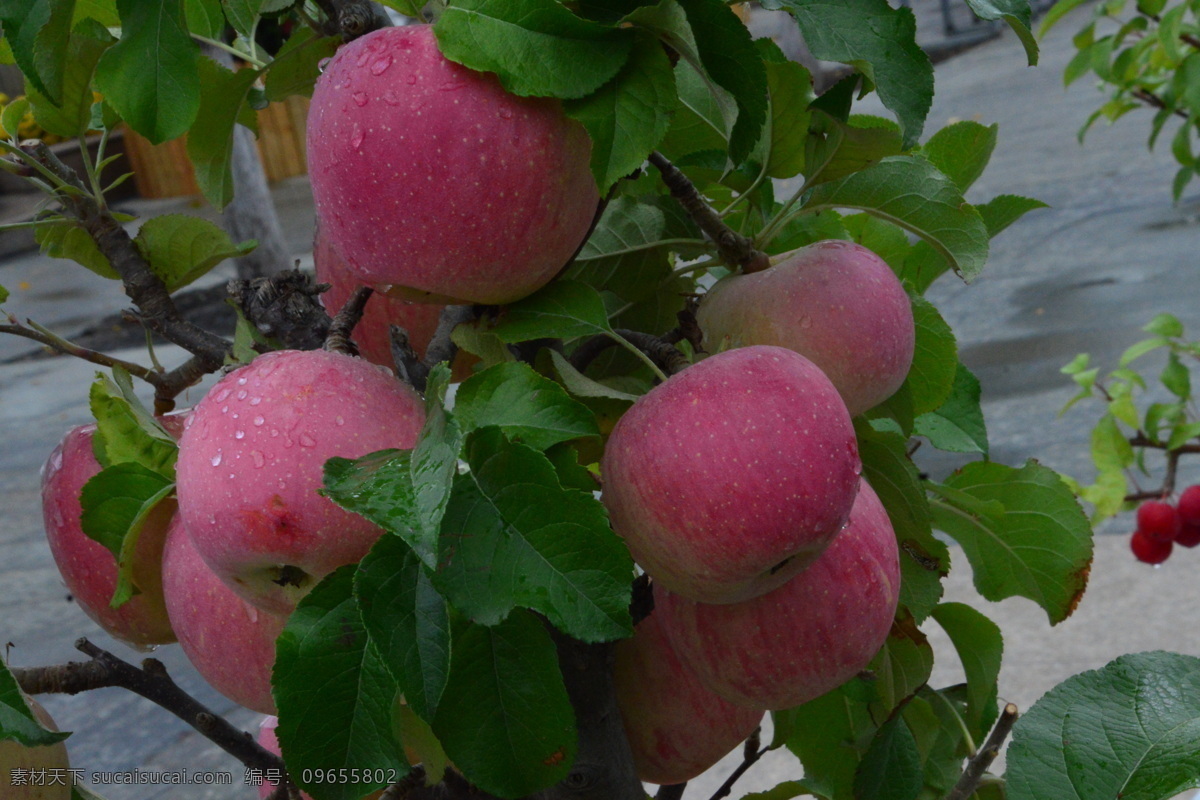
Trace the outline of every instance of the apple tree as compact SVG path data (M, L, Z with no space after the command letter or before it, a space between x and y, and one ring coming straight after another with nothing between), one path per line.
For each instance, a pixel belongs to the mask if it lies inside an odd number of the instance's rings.
M977 380L959 361L954 333L925 293L936 280L975 280L986 267L989 241L1042 203L1013 195L966 202L994 147L998 130L969 120L927 131L934 81L910 12L877 0L771 0L763 6L789 12L815 57L848 65L846 75L818 97L807 69L750 34L735 9L720 0L466 0L388 3L395 16L364 0L8 0L0 3L1 55L25 74L26 96L4 108L6 132L30 112L44 131L81 142L84 170L72 170L41 140L4 139L0 166L45 193L50 203L29 223L45 253L122 283L152 344L141 361L87 349L21 315L2 287L3 330L101 366L87 394L95 425L70 431L48 461L43 496L49 546L72 593L102 628L133 644L178 643L215 689L269 716L257 743L183 693L153 658L136 667L83 639L84 663L0 669L1 766L55 762L65 736L40 722L28 695L122 686L176 714L250 768L279 776L274 798L600 798L685 797L688 781L740 746L745 756L717 798L771 749L796 755L795 777L760 798L1166 798L1200 783L1200 661L1168 653L1136 654L1062 683L1023 716L996 697L1003 637L981 609L941 600L953 539L984 598L1028 597L1056 624L1070 616L1087 586L1093 535L1073 481L1042 465L992 462ZM308 135L318 280L296 271L229 285L238 323L232 340L187 321L173 296L222 261L253 249L197 216L128 218L109 207L108 136L122 124L157 143L183 136L203 195L217 209L232 201L231 152L236 126L256 127L255 111L294 94L312 96ZM965 684L933 687L929 625L944 628L965 666ZM1036 63L1027 2L969 2L976 14L1012 25ZM962 466L942 481L923 474L912 459L918 445L958 454ZM855 102L873 91L892 116L856 114ZM175 410L177 396L213 375L195 408ZM1005 775L987 771L1011 732Z

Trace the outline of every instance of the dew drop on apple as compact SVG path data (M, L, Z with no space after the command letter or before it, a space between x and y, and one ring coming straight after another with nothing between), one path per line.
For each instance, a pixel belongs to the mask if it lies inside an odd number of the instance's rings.
M356 149L361 147L365 138L365 133L357 123L354 126L350 142L352 147Z
M398 106L400 102L399 98L394 91L389 89L384 93L382 97L385 103L392 106Z
M384 55L373 63L370 68L371 75L380 76L389 69L393 62L393 59L391 55Z
M244 386L247 382L247 378L243 376L238 379L237 384L240 386Z
M336 425L341 426L345 423L343 416L337 415L335 419Z
M323 74L329 63L332 60L329 56L320 60L317 65L319 73Z
M409 85L415 85L417 82L417 78L415 74L410 74L405 77L405 82Z
M262 426L265 422L264 416L258 415L253 420L253 424L257 427Z
M307 433L302 433L299 437L299 442L302 447L314 447L316 444L316 440Z
M245 432L242 430L237 430L234 435L236 440L242 440L245 436Z
M212 457L211 462L212 467L216 467L220 465L222 458L222 451L218 450L218 452Z
M508 120L513 117L513 113L510 109L506 108L501 108L499 112L499 116L503 119Z
M214 398L215 402L221 402L225 401L228 397L231 391L227 387L217 394Z
M246 390L242 389L235 395L238 400L243 400L247 397L248 393Z
M800 327L804 329L808 329L812 327L812 322L811 317L807 316L803 316L799 323Z
M362 107L366 106L368 102L368 97L366 93L361 91L359 92L355 92L352 96L353 101L357 106Z
M260 397L254 397L249 399L249 404L252 406L256 406L260 404L263 398ZM189 419L190 421L190 416Z
M250 452L251 459L255 468L262 468L265 463L265 458L262 452L255 450Z

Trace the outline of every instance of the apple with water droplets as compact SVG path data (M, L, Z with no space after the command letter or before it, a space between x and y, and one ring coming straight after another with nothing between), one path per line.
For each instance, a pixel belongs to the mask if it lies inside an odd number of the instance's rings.
M333 457L355 458L387 448L411 449L415 444L424 419L422 398L387 371L360 358L329 351L277 351L260 356L225 376L195 407L182 436L177 466L179 512L201 555L217 575L244 598L266 610L286 615L314 584L337 567L360 560L383 531L363 518L344 510L321 494L324 462Z
M314 90L307 131L309 173L321 232L361 281L421 302L508 303L530 294L548 282L566 265L589 231L600 198L589 165L591 145L583 126L565 116L559 100L509 95L494 74L474 72L442 57L431 26L415 25L380 29L343 46L326 66Z
M764 712L730 703L707 689L672 649L656 613L637 624L632 638L619 641L615 647L613 674L614 689L640 781L666 785L686 782L703 773L748 737L760 723Z
M270 683L275 657L275 641L285 626L286 618L260 609L243 600L212 572L197 552L192 540L178 515L170 526L163 554L163 585L168 613L182 649L199 674L217 691L240 705L268 714L276 712Z
M115 638L136 647L170 643L176 640L164 605L160 571L164 538L175 509L175 500L164 500L152 510L142 527L133 557L132 580L140 592L116 609L110 605L118 580L118 566L115 556L107 547L87 536L82 529L81 494L84 484L102 470L93 452L94 424L72 428L52 453L42 470L42 501L44 526L52 555L69 592L82 610L103 629ZM170 415L159 419L171 434L179 435L184 423L183 415Z
M70 766L65 742L61 741L50 745L26 746L15 740L0 740L0 796L5 800L69 800L72 796ZM54 721L45 709L33 697L21 696L43 727L53 731L59 730ZM14 773L29 776L35 769L41 777L37 782L31 781L14 784Z
M715 285L701 303L696 316L708 351L715 352L724 346L777 345L803 354L821 368L837 388L851 414L856 416L886 400L902 385L912 364L915 344L915 330L911 302L894 272L881 258L863 246L848 241L830 240L809 245L778 258L775 264L762 272L729 276Z
M684 596L709 603L731 603L758 596L778 587L817 558L847 521L858 488L861 465L850 417L834 386L812 362L793 351L770 345L729 350L690 366L636 401L613 428L602 461L603 499L615 531L625 540L634 558L659 585Z
M849 523L816 561L777 590L743 603L720 605L698 603L668 592L656 592L656 612L675 650L708 689L731 702L753 708L777 710L798 706L830 691L865 669L887 638L898 605L900 580L897 541L887 513L872 488L863 480Z

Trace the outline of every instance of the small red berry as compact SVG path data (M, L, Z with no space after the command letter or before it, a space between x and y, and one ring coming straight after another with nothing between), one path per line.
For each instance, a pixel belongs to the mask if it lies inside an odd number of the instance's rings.
M1139 530L1134 533L1130 542L1131 548L1137 560L1150 564L1158 564L1164 562L1171 554L1173 547L1173 542L1159 540L1151 537Z
M1175 541L1180 545L1191 548L1200 545L1200 524L1194 524L1186 521L1182 524L1180 532Z
M1150 501L1142 504L1137 511L1137 529L1150 538L1163 542L1172 542L1180 531L1180 518L1175 508L1168 503L1159 501Z
M1184 523L1200 527L1200 485L1193 485L1185 490L1180 496L1177 506L1179 516Z

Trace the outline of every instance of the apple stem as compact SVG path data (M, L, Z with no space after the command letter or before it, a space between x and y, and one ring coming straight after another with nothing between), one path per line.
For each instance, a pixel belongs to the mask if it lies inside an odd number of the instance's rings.
M1015 704L1007 703L1000 717L983 747L970 759L959 780L944 800L965 800L975 792L987 769L998 755L1003 743L1011 731L1018 716L1018 710Z
M392 355L400 378L423 395L431 369L443 361L452 364L458 352L458 345L452 340L452 333L458 325L473 321L477 315L477 307L469 305L453 305L444 307L440 314L438 325L422 359L411 346L407 332L398 326L390 326Z
M358 286L333 319L323 345L325 350L350 355L358 355L358 349L351 337L355 327L361 320L367 303L375 291L370 286Z
M709 800L720 800L730 794L734 785L746 771L756 763L771 749L769 745L760 747L759 742L760 728L755 730L747 740L742 762L712 796Z
M16 668L11 671L24 692L30 694L57 693L73 695L100 688L115 687L124 688L150 700L180 718L222 749L250 768L285 771L282 759L259 745L250 734L237 729L186 693L170 678L161 662L150 658L144 660L140 669L95 645L84 637L75 642L76 649L90 657L91 661L32 668Z
M152 383L158 377L155 371L144 366L116 358L103 353L79 346L61 337L31 320L27 320L28 326L15 321L11 324L0 324L0 332L20 336L37 342L64 354L71 355L92 363L107 367L120 366L132 375Z
M661 153L652 152L648 160L660 171L664 184L693 220L714 242L722 259L733 269L746 273L761 271L770 266L769 256L755 248L753 240L738 233L728 226L704 199L691 181Z

